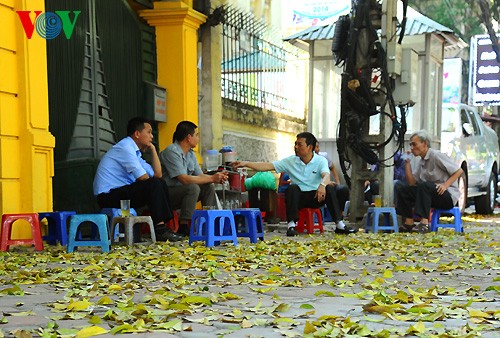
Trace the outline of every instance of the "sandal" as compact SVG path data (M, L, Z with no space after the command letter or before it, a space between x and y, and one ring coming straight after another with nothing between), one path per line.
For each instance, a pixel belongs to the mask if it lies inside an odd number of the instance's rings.
M414 226L413 224L409 225L411 224L402 224L399 228L399 232L404 233L408 233L413 232L413 228Z

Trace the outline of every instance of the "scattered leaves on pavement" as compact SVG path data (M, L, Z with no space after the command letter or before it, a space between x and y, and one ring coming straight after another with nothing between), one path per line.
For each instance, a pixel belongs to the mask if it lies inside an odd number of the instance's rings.
M500 310L490 304L497 304L500 290L500 247L497 228L479 227L460 236L447 230L426 234L359 234L348 236L341 236L328 233L287 239L283 234L267 233L266 240L253 245L243 238L237 247L224 244L215 248L207 248L201 243L159 243L149 246L140 244L130 247L121 244L113 245L111 253L100 253L98 247L67 254L64 247L45 245L44 251L34 253L32 248L16 247L7 252L0 252L0 301L2 308L0 315L0 336L28 337L34 335L46 337L58 336L89 337L105 334L139 333L155 331L182 332L209 332L222 336L233 331L264 327L288 337L301 336L373 336L380 337L403 336L470 337L500 329ZM10 316L38 316L41 308L50 315L47 326L31 329L21 327L5 330L2 326L10 325ZM45 300L33 307L29 297L40 297ZM461 326L450 327L445 323L460 320ZM46 290L48 300L38 290Z

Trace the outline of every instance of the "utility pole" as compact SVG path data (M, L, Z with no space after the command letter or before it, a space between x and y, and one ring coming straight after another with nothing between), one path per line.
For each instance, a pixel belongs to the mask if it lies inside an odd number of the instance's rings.
M398 124L392 93L394 80L401 68L401 45L397 43L396 29L397 25L397 0L352 0L352 8L349 20L349 31L346 42L347 51L345 55L341 94L341 117L338 144L339 155L342 169L346 178L346 163L350 164L351 173L350 184L350 221L354 222L362 217L366 210L364 203L365 182L377 180L384 205L393 206L393 196L394 171L392 157L395 150L393 137L395 128ZM370 134L370 121L375 124L379 116L377 126L371 128L379 131ZM332 49L337 56L337 65L339 57L334 42ZM375 165L379 168L374 170Z

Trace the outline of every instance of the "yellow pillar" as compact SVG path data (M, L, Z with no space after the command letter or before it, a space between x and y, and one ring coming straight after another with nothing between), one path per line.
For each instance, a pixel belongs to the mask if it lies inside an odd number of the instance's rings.
M178 1L171 1L165 2L155 1L153 9L140 11L140 15L152 26L156 28L157 59L158 69L158 84L167 89L167 123L159 123L160 151L171 143L173 133L178 122L188 120L198 124L198 79L197 56L197 46L198 38L197 31L200 25L205 22L206 16L192 9L190 2Z
M43 0L0 0L0 22L2 22L3 37L0 41L0 72L2 76L0 83L0 213L14 213L48 211L52 209L53 150L56 141L49 131L46 43L35 31L31 39L27 38L17 15L16 10L44 11L45 5ZM17 237L15 230L12 237Z

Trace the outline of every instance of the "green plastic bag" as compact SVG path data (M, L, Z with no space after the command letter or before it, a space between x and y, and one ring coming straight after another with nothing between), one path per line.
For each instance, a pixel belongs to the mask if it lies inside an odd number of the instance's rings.
M246 179L245 182L245 189L248 190L254 189L261 188L272 190L276 190L277 188L275 176L270 172L257 172L251 177Z

